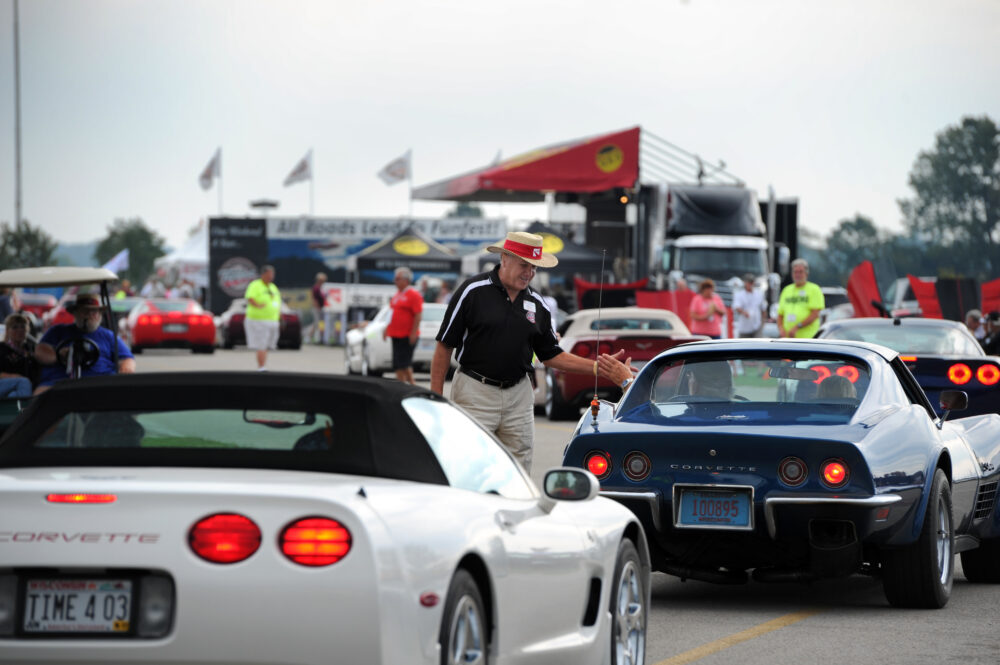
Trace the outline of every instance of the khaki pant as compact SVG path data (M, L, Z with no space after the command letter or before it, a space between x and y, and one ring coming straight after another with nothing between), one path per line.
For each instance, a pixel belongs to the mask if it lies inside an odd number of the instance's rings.
M451 400L469 413L486 429L494 433L529 473L532 457L534 429L534 395L530 381L525 378L515 386L505 389L484 384L456 370L452 381Z

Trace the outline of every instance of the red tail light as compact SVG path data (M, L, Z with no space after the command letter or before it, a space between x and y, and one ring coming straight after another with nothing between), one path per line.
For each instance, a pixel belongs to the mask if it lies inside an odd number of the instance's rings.
M196 523L189 532L189 545L199 557L214 563L233 563L245 560L257 551L261 542L261 531L255 523L245 516L233 513L219 513L205 518Z
M72 493L70 494L51 494L47 495L47 501L55 503L62 503L81 504L96 503L100 504L116 502L117 496L113 494L94 494Z
M593 348L591 344L584 342L579 342L573 346L572 353L581 357L586 358L590 357L593 353Z
M648 457L641 452L635 451L630 453L623 459L623 471L628 478L635 481L640 481L648 477L651 471L651 463Z
M282 553L293 562L307 566L324 566L333 564L344 558L351 549L352 538L348 529L335 520L321 517L312 517L299 520L285 527L279 540Z
M156 315L151 315L150 320L153 325L158 325L162 324L162 320L163 320L161 315L156 314Z
M150 321L150 317L144 314L139 316L137 320L137 324L142 325L148 325Z
M984 364L977 369L976 376L979 381L984 385L989 386L995 385L1000 379L1000 369L996 365L988 364Z
M610 342L601 341L598 345L598 354L612 354L612 346Z
M844 486L847 482L850 474L847 466L842 460L828 460L822 464L822 477L824 482L828 487L837 488Z
M909 355L903 356L901 354L900 359L904 362L916 362L917 358L916 356L911 356Z
M804 483L808 475L808 469L804 461L796 457L788 457L780 462L778 472L780 480L785 484L789 486L795 487Z
M585 460L585 467L599 479L606 477L609 473L611 469L611 464L609 456L605 452L595 451L588 454Z
M212 327L214 326L214 322L213 318L209 315L202 315L197 319L201 324L207 326Z
M849 365L845 365L837 369L836 374L848 379L852 384L857 382L860 374L857 368Z
M963 385L967 383L971 380L973 373L967 364L960 363L950 366L947 372L948 379L957 385Z

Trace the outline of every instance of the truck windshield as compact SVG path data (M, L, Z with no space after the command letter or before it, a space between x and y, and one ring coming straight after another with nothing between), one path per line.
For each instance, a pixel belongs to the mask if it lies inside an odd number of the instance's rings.
M723 274L727 277L749 273L760 275L767 274L764 251L751 248L677 248L678 264L676 268L687 274Z

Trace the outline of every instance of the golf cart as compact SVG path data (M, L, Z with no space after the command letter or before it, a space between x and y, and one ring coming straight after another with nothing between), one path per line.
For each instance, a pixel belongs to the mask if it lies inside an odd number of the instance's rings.
M111 329L116 343L112 346L114 367L118 368L117 327L114 323L110 305L110 285L119 280L115 273L104 268L82 267L39 267L4 270L0 271L0 288L45 287L75 287L98 286L102 312L102 324ZM97 346L88 339L81 337L60 345L57 352L65 346L71 346L66 359L69 377L79 377L82 371L95 363L100 355ZM0 431L4 430L30 400L30 398L0 399Z

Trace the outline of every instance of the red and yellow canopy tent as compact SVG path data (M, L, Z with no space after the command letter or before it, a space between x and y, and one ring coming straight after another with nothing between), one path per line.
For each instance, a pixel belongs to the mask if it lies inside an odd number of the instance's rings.
M626 130L564 142L530 151L487 167L416 188L412 192L412 198L423 200L473 201L490 202L542 202L548 193L568 193L581 194L603 192L620 188L634 188L639 178L639 155L640 127L634 127Z

